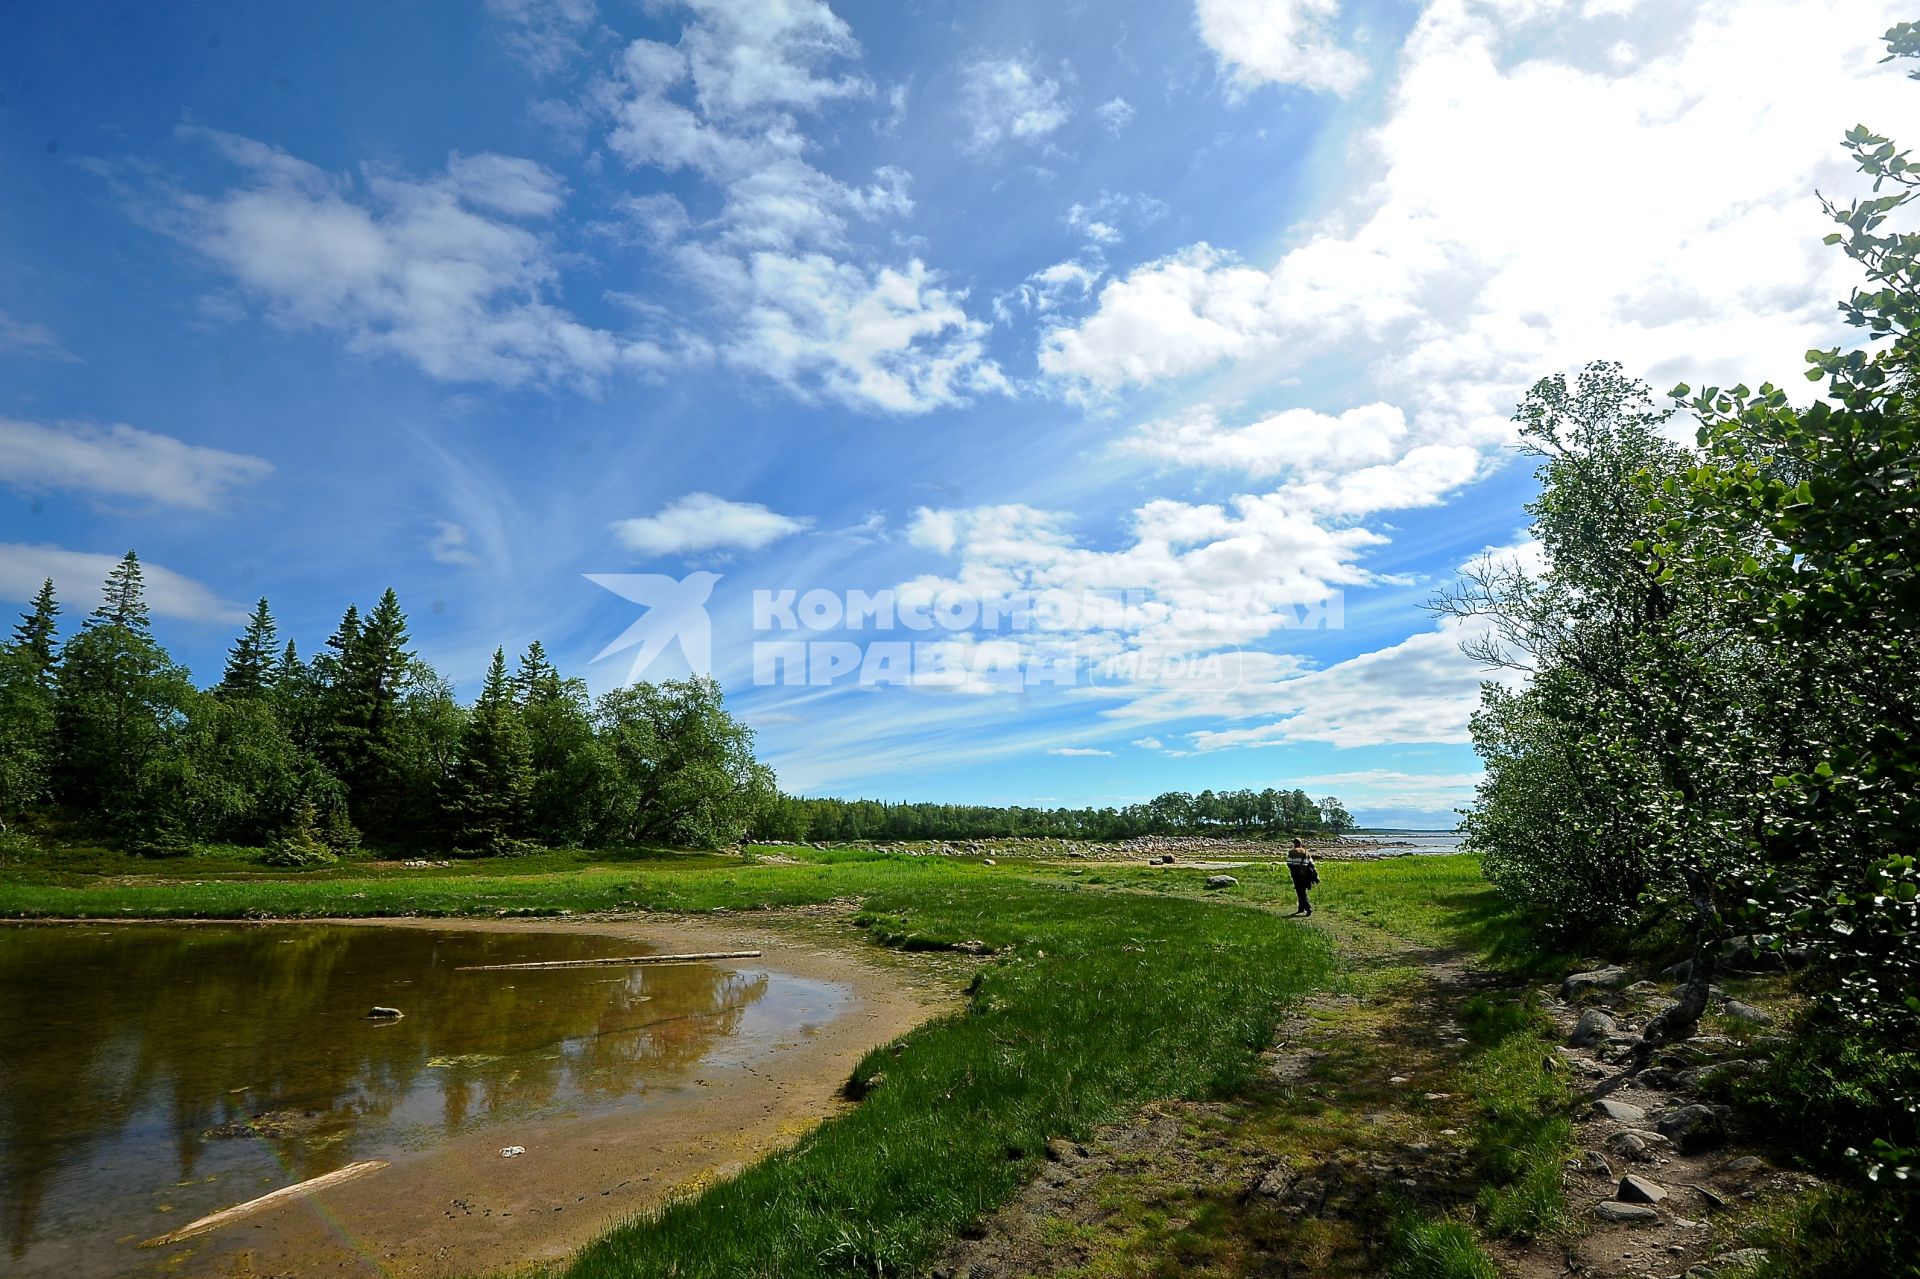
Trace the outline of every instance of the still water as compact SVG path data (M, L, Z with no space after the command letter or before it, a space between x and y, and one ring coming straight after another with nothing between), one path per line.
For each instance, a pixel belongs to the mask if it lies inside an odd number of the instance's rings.
M393 1158L479 1128L644 1104L647 1091L666 1089L834 1016L848 996L843 988L748 965L462 973L465 966L647 953L631 940L563 933L443 931L324 925L245 926L0 926L0 1274L86 1276L137 1273L160 1258L136 1245L204 1214L367 1158ZM374 1004L402 1009L399 1022L367 1020Z

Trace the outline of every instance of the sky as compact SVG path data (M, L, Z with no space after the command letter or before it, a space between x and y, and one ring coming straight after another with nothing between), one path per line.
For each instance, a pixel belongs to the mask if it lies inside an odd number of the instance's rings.
M1512 449L1511 411L1534 379L1607 358L1654 386L1800 381L1803 351L1850 340L1833 302L1854 284L1815 196L1858 192L1838 140L1852 124L1920 139L1920 88L1880 61L1879 35L1903 14L1879 1L1215 0L1033 4L985 0L350 0L314 5L18 2L0 55L0 600L23 602L51 575L73 626L125 549L143 558L159 637L206 684L256 597L310 655L350 604L398 591L419 653L470 698L494 650L535 640L594 690L710 670L788 790L810 794L1047 805L1122 804L1173 789L1293 787L1340 795L1366 824L1450 826L1480 773L1466 727L1484 678L1424 603L1480 553L1529 558L1530 465Z

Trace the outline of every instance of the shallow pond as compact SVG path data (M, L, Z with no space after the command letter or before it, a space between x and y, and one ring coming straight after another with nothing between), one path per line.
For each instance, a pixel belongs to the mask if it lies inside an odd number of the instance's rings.
M648 953L633 941L574 933L451 931L342 925L152 925L0 927L0 1273L70 1277L139 1273L161 1260L137 1244L205 1214L364 1159L397 1157L479 1129L644 1104L647 1092L671 1090L832 1018L848 995L842 986L785 975L753 962L501 972L459 971L465 966ZM400 1021L368 1020L374 1004L402 1009Z

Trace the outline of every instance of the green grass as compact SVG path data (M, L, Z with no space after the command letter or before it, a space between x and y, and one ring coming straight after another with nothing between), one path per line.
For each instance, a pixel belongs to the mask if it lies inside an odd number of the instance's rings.
M1411 1211L1403 1211L1390 1224L1386 1253L1388 1258L1386 1279L1499 1279L1499 1270L1482 1248L1470 1226L1455 1221L1426 1219Z
M1239 904L1132 892L1087 891L1070 879L953 859L783 849L798 865L699 855L643 855L624 862L533 866L524 860L411 871L352 864L322 873L267 875L201 857L166 863L167 877L129 880L118 865L51 883L46 866L0 880L0 913L17 916L210 918L489 914L501 910L743 910L859 897L859 920L876 940L911 949L980 941L997 952L978 974L968 1011L927 1025L859 1064L864 1101L784 1152L654 1217L617 1229L582 1253L567 1271L571 1276L895 1274L910 1270L1031 1177L1051 1136L1080 1136L1155 1097L1222 1095L1245 1082L1285 1005L1326 978L1333 961L1324 935Z
M1511 1238L1531 1238L1550 1233L1566 1222L1566 1205L1561 1181L1562 1164L1572 1151L1571 1091L1564 1077L1545 1066L1554 1046L1553 1023L1529 996L1477 996L1464 1006L1462 1020L1476 1050L1463 1072L1462 1090L1475 1098L1478 1112L1471 1132L1475 1161L1485 1182L1477 1199L1483 1226L1493 1235Z
M1317 936L1261 914L1198 902L1088 892L1014 876L949 873L946 887L874 892L863 915L878 931L937 944L979 939L1006 952L980 974L968 1012L930 1025L864 1060L854 1077L872 1084L856 1110L701 1197L615 1231L583 1252L565 1272L574 1279L656 1275L782 1276L910 1273L952 1235L986 1215L1032 1175L1051 1136L1081 1137L1154 1096L1215 1096L1243 1084L1283 1005L1325 977L1331 958Z

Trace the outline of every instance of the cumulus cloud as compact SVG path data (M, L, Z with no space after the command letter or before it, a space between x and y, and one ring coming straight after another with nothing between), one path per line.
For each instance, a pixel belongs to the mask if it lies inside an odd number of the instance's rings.
M244 296L259 303L280 325L340 332L354 350L399 356L438 380L513 385L530 382L590 384L621 370L656 370L667 358L659 346L586 325L544 297L558 286L558 268L546 240L523 222L551 217L566 195L562 179L532 160L493 154L451 155L444 171L424 178L370 168L355 176L330 174L279 149L238 136L198 128L182 132L206 141L241 172L241 183L212 197L178 190L128 192L137 212L230 274Z
M1334 357L1365 372L1375 397L1403 406L1412 443L1491 445L1504 439L1507 412L1533 377L1597 357L1617 358L1654 380L1787 380L1804 350L1841 337L1832 299L1845 290L1850 267L1818 241L1826 228L1812 191L1846 187L1850 179L1835 140L1858 118L1901 136L1920 131L1920 110L1899 73L1877 70L1876 34L1898 14L1884 3L1841 24L1822 9L1780 1L1606 17L1610 31L1628 23L1642 56L1621 65L1582 37L1584 16L1555 0L1529 6L1434 0L1409 34L1384 121L1354 148L1355 193L1320 220L1294 228L1289 249L1264 266L1202 241L1106 282L1091 315L1042 337L1041 368L1078 394L1095 398L1254 360L1283 372ZM1658 199L1635 181L1594 181L1596 174L1661 174ZM1546 16L1561 24L1552 40L1533 40Z
M0 598L23 602L31 600L45 579L52 578L56 592L70 611L90 611L100 596L101 587L109 572L121 562L122 555L76 551L52 545L0 543ZM146 559L141 563L147 605L156 616L211 623L233 623L245 620L249 610L222 598L204 584Z
M1241 94L1265 83L1288 84L1345 95L1361 85L1369 74L1363 59L1336 43L1330 24L1339 16L1339 0L1195 0L1196 24L1201 36L1230 75L1233 86Z
M1043 140L1071 119L1071 110L1061 99L1061 84L1020 58L976 60L964 69L960 112L968 127L970 149L988 151L1005 141L1033 142Z
M130 498L178 508L212 511L227 508L237 490L271 475L273 466L261 458L187 443L120 423L105 427L75 422L44 424L0 417L0 480L17 489L69 489L101 497Z
M1132 740L1131 745L1144 750L1159 751L1164 749L1164 743L1157 737L1148 736Z
M778 514L762 504L731 501L705 492L694 492L677 499L652 515L615 522L613 527L617 540L628 549L645 556L669 556L721 551L758 550L811 526L811 520Z
M1325 742L1341 748L1412 742L1469 743L1468 719L1478 703L1482 682L1491 679L1513 681L1511 674L1482 671L1459 647L1469 632L1450 624L1286 681L1276 688L1268 710L1281 716L1268 723L1241 728L1204 731L1191 735L1194 748L1201 751L1302 742Z
M677 199L657 195L632 203L627 211L642 240L711 305L713 325L706 346L731 365L771 378L803 398L824 397L869 410L912 414L1011 389L985 348L987 326L966 313L966 295L918 258L891 262L859 247L858 229L912 212L909 175L884 165L863 184L831 176L815 163L802 116L835 101L871 97L874 87L861 76L828 69L861 52L847 25L819 0L695 0L676 44L634 40L596 99L612 153L630 167L692 173L720 193L718 212L697 223Z

